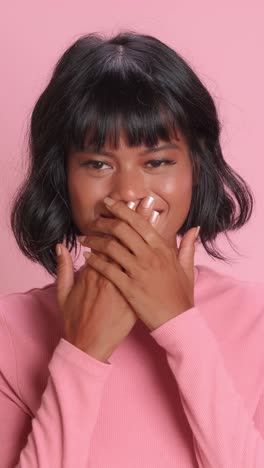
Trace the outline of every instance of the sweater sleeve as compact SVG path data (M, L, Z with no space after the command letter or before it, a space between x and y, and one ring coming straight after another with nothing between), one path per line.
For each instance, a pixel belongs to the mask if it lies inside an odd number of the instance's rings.
M46 468L50 466L57 468L87 467L91 437L98 416L104 385L112 369L112 364L99 361L77 348L67 341L61 338L48 365L49 373L47 384L41 398L41 403L34 418L30 415L30 411L20 394L16 371L16 364L12 334L3 316L0 311L0 345L1 349L0 358L0 452L1 468Z
M254 416L254 421L255 425L262 436L262 437L264 441L264 391L258 403Z
M225 367L221 353L216 340L205 320L199 311L198 306L194 307L161 325L150 333L160 346L165 349L168 363L178 384L181 402L192 431L194 448L199 468L264 468L264 438L248 415L241 397L236 391L232 381ZM259 408L259 415L263 410L263 406Z

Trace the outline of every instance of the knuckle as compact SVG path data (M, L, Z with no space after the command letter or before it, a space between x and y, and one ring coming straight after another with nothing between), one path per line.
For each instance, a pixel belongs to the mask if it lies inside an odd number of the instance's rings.
M97 227L99 228L103 226L104 220L103 218L99 217L94 221L93 222L92 226L91 224L92 229Z
M152 232L150 231L150 227L149 222L145 219L143 218L138 221L138 223L140 230L146 239L150 241L152 238Z
M112 264L108 263L104 266L104 272L106 275L110 275L111 272L113 267Z
M113 238L109 238L109 240L108 238L105 244L105 250L108 254L109 253L115 249L117 244L117 243Z
M96 219L90 224L89 223L89 227L91 231L96 231L96 228L103 228L104 220L105 219L100 217Z
M86 287L89 285L94 284L98 275L97 271L92 268L86 267L81 273L81 278L83 281Z
M102 288L105 292L109 292L113 290L113 284L106 278L104 278L104 280L102 284Z
M112 222L112 230L114 234L118 234L122 228L123 224L123 222L118 219L114 219Z
M149 262L148 262L151 267L155 269L161 268L163 266L164 262L164 261L160 253L157 249L154 249L152 253L152 255L150 255Z
M109 288L109 283L110 283L108 279L101 275L100 274L98 282L100 286L101 289L101 286L103 290L108 290Z

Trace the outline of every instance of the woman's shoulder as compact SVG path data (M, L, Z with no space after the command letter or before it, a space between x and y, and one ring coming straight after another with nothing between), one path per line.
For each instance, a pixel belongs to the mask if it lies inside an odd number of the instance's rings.
M226 272L218 271L211 267L204 265L196 265L195 267L197 271L196 276L196 285L197 293L207 299L211 297L220 296L226 297L229 301L233 294L235 298L238 294L238 300L241 293L243 297L248 297L249 299L261 301L260 303L264 304L264 279L259 281L248 279L242 279L234 276L232 272Z
M243 335L244 342L248 340L262 345L264 338L264 282L237 278L231 274L220 272L206 266L198 266L198 278L196 282L195 295L195 302L204 318L221 340L225 341L230 337L230 343L234 343L235 338L239 341Z
M217 334L221 342L225 342L230 340L230 346L234 346L235 341L246 348L246 342L253 344L258 344L261 348L264 338L264 282L237 278L231 274L220 272L206 266L198 265L198 278L196 283L195 298L195 303L215 334ZM263 351L262 355L264 359Z
M47 383L48 373L48 364L62 335L62 320L57 305L55 284L50 284L40 288L34 288L27 291L8 294L0 296L0 373L4 378L0 382L0 390L4 387L4 393L9 392L12 399L16 400L18 405L22 406L25 411L31 411L33 416L39 405L39 397L42 393Z
M57 304L55 283L50 283L41 288L33 288L24 292L16 292L0 296L0 329L1 334L9 335L9 343L13 343L18 353L22 348L24 353L37 353L39 348L41 354L44 348L47 353L52 352L62 334L63 321Z
M21 330L29 326L33 329L35 325L37 328L46 327L48 323L60 320L59 310L57 305L56 294L56 288L55 283L51 283L39 288L33 288L24 292L16 292L3 295L0 295L0 313L7 323L14 329L18 328Z

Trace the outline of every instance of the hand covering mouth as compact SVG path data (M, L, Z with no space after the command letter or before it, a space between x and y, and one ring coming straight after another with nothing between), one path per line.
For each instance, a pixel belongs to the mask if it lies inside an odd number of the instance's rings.
M114 219L116 217L108 213L107 214L103 213L99 215L101 216L101 217ZM164 211L162 210L157 210L157 209L154 211L158 211L159 215L160 214Z

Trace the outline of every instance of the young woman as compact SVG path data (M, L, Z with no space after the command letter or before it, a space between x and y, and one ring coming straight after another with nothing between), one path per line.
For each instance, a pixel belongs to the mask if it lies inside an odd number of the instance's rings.
M124 32L107 39L95 33L82 36L66 50L56 65L50 81L36 103L32 114L29 138L30 162L28 174L13 203L11 218L12 229L21 251L30 259L42 265L55 278L54 282L42 288L2 296L0 300L0 452L1 468L74 468L165 468L217 467L262 468L264 464L264 316L263 283L239 280L194 263L197 235L208 254L217 260L228 261L215 247L216 235L241 228L250 218L253 208L253 196L247 184L224 160L220 144L220 123L213 99L193 70L179 54L156 38L131 32ZM91 249L84 266L76 271L70 252L81 245Z

